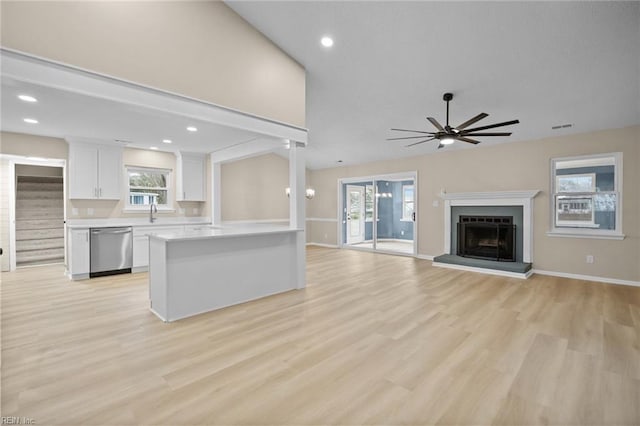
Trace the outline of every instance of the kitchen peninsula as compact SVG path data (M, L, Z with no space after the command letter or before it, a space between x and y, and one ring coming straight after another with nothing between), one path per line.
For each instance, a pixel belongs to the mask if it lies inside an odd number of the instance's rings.
M304 250L303 241L298 237L302 230L286 226L264 225L247 225L243 226L221 227L213 226L191 231L150 235L149 279L151 311L164 321L168 322L255 299L299 288L302 283L298 280L298 252Z

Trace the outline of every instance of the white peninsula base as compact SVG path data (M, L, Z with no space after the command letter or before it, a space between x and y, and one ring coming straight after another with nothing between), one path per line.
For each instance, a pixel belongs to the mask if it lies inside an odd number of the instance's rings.
M215 229L169 234L150 235L149 276L151 311L164 321L168 322L290 290L304 287L304 275L300 276L300 267L304 272L304 256L299 256L300 252L304 253L304 231L283 227L264 227Z

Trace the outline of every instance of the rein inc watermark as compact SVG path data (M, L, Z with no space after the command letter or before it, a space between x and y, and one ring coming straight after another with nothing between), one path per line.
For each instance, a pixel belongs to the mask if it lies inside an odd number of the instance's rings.
M36 423L35 419L27 417L9 416L3 416L1 417L0 418L0 424L5 425L35 425Z

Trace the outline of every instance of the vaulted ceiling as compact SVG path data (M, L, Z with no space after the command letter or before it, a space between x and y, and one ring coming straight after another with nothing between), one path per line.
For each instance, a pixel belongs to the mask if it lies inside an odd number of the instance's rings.
M490 114L477 126L516 119L522 123L508 128L514 134L509 137L482 138L482 144L476 147L458 142L444 149L479 149L487 145L535 139L640 124L640 2L429 2L227 1L228 5L305 67L307 71L307 126L309 130L308 164L312 169L336 166L338 160L351 164L426 154L436 152L437 142L430 142L409 148L401 141L385 141L390 137L399 136L388 130L393 127L434 131L434 127L424 119L429 115L445 122L445 104L442 100L443 93L452 91L451 124L458 124L482 112ZM330 48L321 47L320 38L325 35L331 36L336 44ZM564 124L573 125L553 131L552 126Z

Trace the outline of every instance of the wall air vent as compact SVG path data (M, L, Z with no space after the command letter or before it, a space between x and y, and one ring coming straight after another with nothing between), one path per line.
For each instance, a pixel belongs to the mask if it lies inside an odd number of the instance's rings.
M132 144L133 142L131 141L116 139L114 141L119 144L126 145Z
M564 124L560 125L552 126L552 129L555 130L563 128L569 128L573 126L573 124Z

